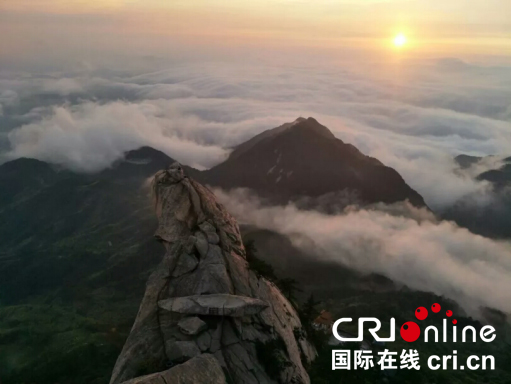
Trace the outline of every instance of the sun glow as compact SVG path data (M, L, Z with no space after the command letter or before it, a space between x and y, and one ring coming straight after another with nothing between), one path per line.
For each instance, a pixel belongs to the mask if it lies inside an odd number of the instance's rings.
M402 47L407 43L407 39L405 35L401 33L397 35L396 35L393 41L395 46L398 47Z

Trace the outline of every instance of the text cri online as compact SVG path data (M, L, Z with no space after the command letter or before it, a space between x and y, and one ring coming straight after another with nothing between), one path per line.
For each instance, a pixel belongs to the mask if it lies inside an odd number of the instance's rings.
M484 355L480 357L475 355L469 356L466 360L466 365L458 365L457 351L453 351L453 355L445 355L441 357L436 355L431 355L428 359L428 368L432 370L437 370L441 369L445 370L449 369L456 370L463 370L466 368L469 370L480 370L478 369L487 370L495 370L495 360L494 356L488 355Z
M465 343L469 342L476 343L479 335L480 341L487 343L494 342L496 335L494 327L487 325L482 327L478 333L474 326L466 326L459 330L454 324L448 332L448 327L447 320L443 318L441 330L432 325L428 326L421 335L419 328L416 326L418 331L411 341L406 332L408 331L401 329L401 336L405 341L414 342L422 335L424 343L436 343L457 342ZM480 356L472 355L465 360L462 357L458 363L457 351L453 351L452 355L432 355L428 357L427 364L428 368L432 370L446 369L459 370L495 370L495 357L491 355L484 355ZM332 331L335 338L342 342L363 342L365 324L367 329L376 342L395 342L395 318L390 319L389 337L379 337L377 332L381 329L381 321L376 318L364 317L358 319L358 337L346 337L339 334L338 328L341 323L347 323L352 322L352 318L343 318L336 321L333 325ZM349 356L345 356L343 360L339 357L333 365L333 369L349 369ZM394 366L385 366L383 356L381 361L377 363L384 369L394 369ZM397 355L397 352L384 351L389 355ZM420 369L417 363L413 369ZM413 350L417 356L418 350ZM355 352L359 354L364 352L362 352ZM354 368L357 369L357 363ZM360 356L358 360L362 360Z

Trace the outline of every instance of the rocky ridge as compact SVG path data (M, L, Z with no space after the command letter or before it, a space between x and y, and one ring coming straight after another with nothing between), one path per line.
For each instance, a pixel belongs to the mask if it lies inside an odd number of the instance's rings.
M162 261L149 278L145 294L130 335L115 365L110 384L189 383L244 383L251 384L284 383L308 384L310 380L304 366L315 358L315 350L307 340L296 311L275 285L251 271L245 258L245 252L236 220L216 201L211 191L186 176L178 163L174 163L169 169L158 172L153 181L156 213L160 223L155 236L165 245L166 252Z

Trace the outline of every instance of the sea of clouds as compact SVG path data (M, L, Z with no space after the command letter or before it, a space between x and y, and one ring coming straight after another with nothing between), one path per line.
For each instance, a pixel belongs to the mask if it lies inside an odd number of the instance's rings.
M215 195L240 222L276 232L289 237L293 244L304 252L324 262L336 263L363 273L378 273L413 289L432 292L456 301L470 314L478 317L480 308L489 307L511 314L511 243L478 236L452 222L435 220L429 210L415 208L409 205L396 205L393 210L387 209L381 210L376 207L360 209L352 207L342 213L330 215L313 210L302 210L291 204L284 206L265 206L249 191L240 189L227 192L216 188Z
M128 70L82 63L70 69L22 71L15 68L0 71L0 155L3 162L21 157L32 157L67 167L78 172L95 172L110 166L127 151L146 145L159 149L180 162L202 169L211 167L226 159L232 147L263 131L294 120L299 116L314 117L338 137L397 170L411 186L417 190L435 212L442 212L461 199L469 200L475 205L491 204L495 197L490 184L477 180L477 175L488 169L495 169L503 155L511 155L511 66L468 63L457 59L388 60L358 57L351 60L324 60L290 56L278 62L244 60L179 62L172 65L153 59ZM392 213L392 208L347 211L331 217L315 211L303 211L293 207L264 207L240 192L229 194L217 190L220 198L238 219L290 236L295 243L306 237L315 240L310 253L325 260L334 261L363 272L376 272L417 289L431 291L460 301L469 309L484 304L510 312L511 262L509 244L474 235L450 222L438 221L427 211L414 216ZM476 167L461 172L453 159L458 154L502 156L480 162ZM308 241L296 245L312 244Z
M293 120L300 116L312 116L332 130L337 137L356 146L363 152L397 169L409 184L423 195L431 208L441 210L469 194L485 195L489 186L466 174L455 173L454 156L462 153L476 155L508 154L511 142L511 67L472 65L457 59L405 60L395 63L355 61L307 64L228 62L194 62L152 71L115 71L88 67L53 73L0 72L0 152L4 161L24 156L64 165L76 171L94 172L109 166L128 150L147 145L161 150L177 160L201 169L208 168L224 160L232 147L263 131Z

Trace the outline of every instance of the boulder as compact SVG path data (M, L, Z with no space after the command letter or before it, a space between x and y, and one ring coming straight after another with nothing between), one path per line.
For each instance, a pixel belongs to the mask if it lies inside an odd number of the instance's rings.
M166 350L167 358L171 361L180 363L188 360L201 354L201 352L194 341L170 341L166 343Z
M208 328L207 327L207 324L198 317L187 317L178 322L178 326L181 332L187 335L196 335Z
M201 264L203 265L218 264L225 265L225 262L222 249L217 245L215 245L211 244L207 252L203 257L201 260Z
M207 221L202 222L204 223L199 224L199 227L202 232L207 233L216 233L216 229L214 225Z
M188 254L184 253L180 255L180 256L176 266L172 274L173 277L178 277L188 273L194 270L198 266L199 262L197 258L192 254Z
M184 244L184 252L188 254L193 254L196 248L196 246L197 238L194 236L189 236L189 237L185 243Z
M196 232L195 235L196 241L195 245L201 257L205 257L207 253L209 248L209 244L206 235L201 232Z
M207 241L211 244L219 244L220 240L220 238L216 231L216 228L210 223L206 221L206 222L203 223L199 225L199 227L204 234L206 235Z
M205 351L209 349L210 349L211 343L211 336L209 332L203 332L199 334L199 335L195 341L196 341L197 345L201 351Z
M233 325L230 321L225 321L223 324L222 332L221 337L221 343L223 346L227 346L238 343L240 342L240 338L238 336L237 332L234 330Z
M205 265L201 263L197 271L194 289L194 293L198 295L225 294L230 294L233 292L232 283L225 265L221 264L217 264Z

